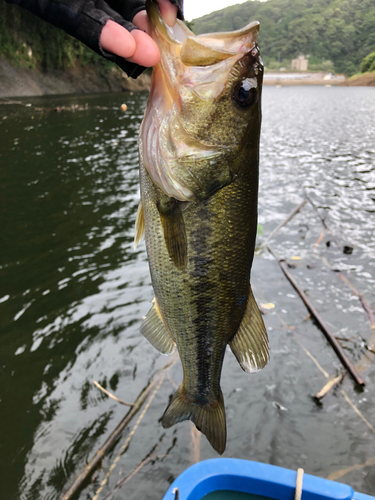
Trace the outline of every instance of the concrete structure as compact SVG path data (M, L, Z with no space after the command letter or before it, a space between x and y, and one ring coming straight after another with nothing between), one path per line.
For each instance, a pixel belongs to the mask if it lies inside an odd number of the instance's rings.
M294 70L303 71L307 71L308 67L308 60L303 56L305 55L299 55L297 59L293 59L291 62L291 69Z

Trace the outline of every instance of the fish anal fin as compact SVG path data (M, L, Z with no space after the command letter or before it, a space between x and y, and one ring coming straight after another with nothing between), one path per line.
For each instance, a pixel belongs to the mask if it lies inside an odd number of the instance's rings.
M145 228L145 222L143 205L141 200L138 206L135 225L134 250L137 247L142 238L144 234Z
M159 308L155 299L153 301L153 306L147 314L141 325L140 331L144 336L161 354L170 355L175 351L176 345L166 328L162 319Z
M185 267L187 262L187 241L183 216L177 200L170 198L167 203L159 203L157 206L163 228L164 238L169 255L176 267L181 269Z
M242 369L247 372L256 372L262 369L269 362L269 344L267 332L260 312L250 287L250 289L246 310L239 328L237 332L229 344L231 349L238 361Z
M186 420L191 420L196 426L198 430L204 434L214 449L221 455L225 450L226 444L226 423L224 401L221 390L217 400L203 405L199 405L188 397L185 392L182 384L174 394L171 402L165 412L162 418L162 424L164 428L168 428L179 422Z

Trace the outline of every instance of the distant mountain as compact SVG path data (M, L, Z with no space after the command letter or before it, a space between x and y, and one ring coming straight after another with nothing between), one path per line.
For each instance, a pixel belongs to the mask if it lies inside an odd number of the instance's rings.
M358 72L360 63L365 56L371 52L375 51L375 0L270 0L262 2L255 0L239 4L223 9L193 20L194 31L198 34L206 32L223 31L230 31L241 28L251 21L258 20L260 24L259 44L263 58L267 65L275 61L289 60L295 58L301 53L310 56L310 62L315 63L330 60L334 63L334 69L338 72L343 72L349 75Z

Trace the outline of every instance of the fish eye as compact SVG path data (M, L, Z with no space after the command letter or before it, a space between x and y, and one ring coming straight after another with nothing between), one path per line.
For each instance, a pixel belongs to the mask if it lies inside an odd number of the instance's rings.
M237 84L234 89L233 96L234 101L242 108L246 108L252 105L256 98L256 78L246 78Z

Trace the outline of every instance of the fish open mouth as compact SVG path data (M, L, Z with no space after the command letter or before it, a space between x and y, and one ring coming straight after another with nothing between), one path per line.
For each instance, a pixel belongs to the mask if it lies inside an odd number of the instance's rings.
M161 60L158 65L164 77L163 81L164 87L170 95L171 99L165 98L166 106L179 95L177 87L189 67L200 68L215 65L230 58L232 63L248 53L256 45L259 28L259 22L255 21L241 29L231 32L224 32L195 35L182 21L177 20L174 27L170 27L163 21L156 0L147 0L146 7L151 26L151 35L161 51ZM217 73L213 72L212 79L217 78Z
M254 21L241 29L233 32L215 33L197 36L179 19L173 27L169 27L162 19L156 0L147 0L146 5L151 27L151 35L161 51L161 59L153 71L151 88L147 108L140 135L143 154L142 160L153 181L169 196L181 201L192 201L206 198L212 191L214 185L221 187L233 180L233 173L228 170L215 178L214 169L224 155L229 156L234 144L215 143L203 135L188 129L187 124L182 115L189 102L204 103L208 106L222 95L228 85L228 78L236 64L242 60L246 61L256 45L259 23ZM214 183L202 177L203 170L213 171L208 175L216 179Z

